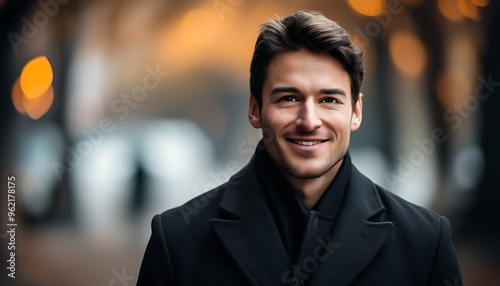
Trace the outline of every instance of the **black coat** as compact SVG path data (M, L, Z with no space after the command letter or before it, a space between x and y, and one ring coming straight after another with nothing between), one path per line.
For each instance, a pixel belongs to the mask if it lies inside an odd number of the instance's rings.
M142 286L171 285L215 285L219 286L260 285L300 285L300 279L293 277L290 270L291 264L256 177L255 164L253 158L249 164L232 177L228 182L178 207L153 217L152 234L143 259L137 285ZM295 266L301 278L307 278L308 285L462 285L461 276L451 239L449 223L445 217L410 203L376 185L353 167L335 228L328 239L319 243L323 249L318 249L313 257L305 258L303 263Z

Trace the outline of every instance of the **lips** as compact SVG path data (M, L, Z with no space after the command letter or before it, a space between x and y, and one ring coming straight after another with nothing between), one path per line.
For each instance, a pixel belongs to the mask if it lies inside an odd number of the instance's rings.
M326 140L300 140L288 139L288 141L289 141L296 144L304 146L312 146L317 145L321 143L328 141Z

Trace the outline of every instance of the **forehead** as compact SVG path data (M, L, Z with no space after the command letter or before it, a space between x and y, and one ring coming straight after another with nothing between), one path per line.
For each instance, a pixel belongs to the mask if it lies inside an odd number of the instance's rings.
M297 51L282 52L273 57L268 67L266 79L264 83L264 93L277 86L292 86L305 92L318 90L328 88L342 88L349 96L351 92L350 87L350 79L349 75L341 63L336 59L328 55L302 50Z

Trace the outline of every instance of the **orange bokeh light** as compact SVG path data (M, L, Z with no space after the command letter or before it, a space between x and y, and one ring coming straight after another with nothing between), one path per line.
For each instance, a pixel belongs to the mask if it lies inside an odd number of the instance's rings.
M391 36L389 46L391 58L398 70L407 75L412 76L420 75L424 70L427 64L427 57L425 48L422 42L414 35L408 32L397 32Z
M54 93L52 85L53 77L53 72L49 60L44 56L40 56L29 61L22 70L21 75L15 82L12 88L12 92L11 99L16 110L21 114L26 115L35 120L41 118L50 108L54 99Z
M26 112L24 108L23 101L24 95L21 88L20 83L20 79L18 78L15 82L12 89L12 101L15 108L20 114L25 114Z
M438 0L438 6L439 10L444 17L448 20L455 23L463 21L465 17L464 16L459 10L457 0Z
M384 10L385 6L385 0L349 0L348 2L353 9L357 12L363 15L368 16L376 16L378 15Z
M458 0L458 8L461 13L468 18L473 20L475 21L479 21L480 19L478 6L474 5L470 0Z
M53 73L52 68L48 60L45 56L41 56L33 59L26 64L22 71L20 79L20 86L26 98L32 99L40 96L44 94L50 87L52 83L53 77Z
M164 40L159 50L160 60L166 63L173 68L175 68L178 74L188 70L204 62L210 58L210 52L216 50L217 44L223 35L225 27L223 22L219 19L214 11L208 8L197 8L190 11L171 27L165 30L165 35Z
M459 71L455 70L448 70L442 74L438 80L437 87L436 86L438 99L444 108L452 108L454 104L460 103L464 101L467 96L472 93L472 86L469 81L465 74Z
M29 98L25 96L23 98L23 106L28 116L33 119L36 120L42 117L50 108L53 102L54 98L54 91L51 85L43 94L35 98Z
M197 9L193 9L186 14L181 21L178 29L179 37L177 40L188 46L192 46L202 50L204 45L212 41L213 37L216 36L217 32L221 25L220 20L214 14L212 10L205 8L201 8Z
M482 7L486 7L489 3L491 1L487 0L470 0L471 2L477 6Z

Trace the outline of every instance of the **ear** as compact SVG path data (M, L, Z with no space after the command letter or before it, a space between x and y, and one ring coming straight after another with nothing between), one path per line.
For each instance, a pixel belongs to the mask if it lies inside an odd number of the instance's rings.
M362 121L362 115L363 99L363 95L360 91L359 97L354 107L353 112L351 118L351 131L355 131L358 130L361 125Z
M248 116L250 124L255 128L260 128L262 127L261 122L260 108L253 94L251 94L250 97L248 113Z

